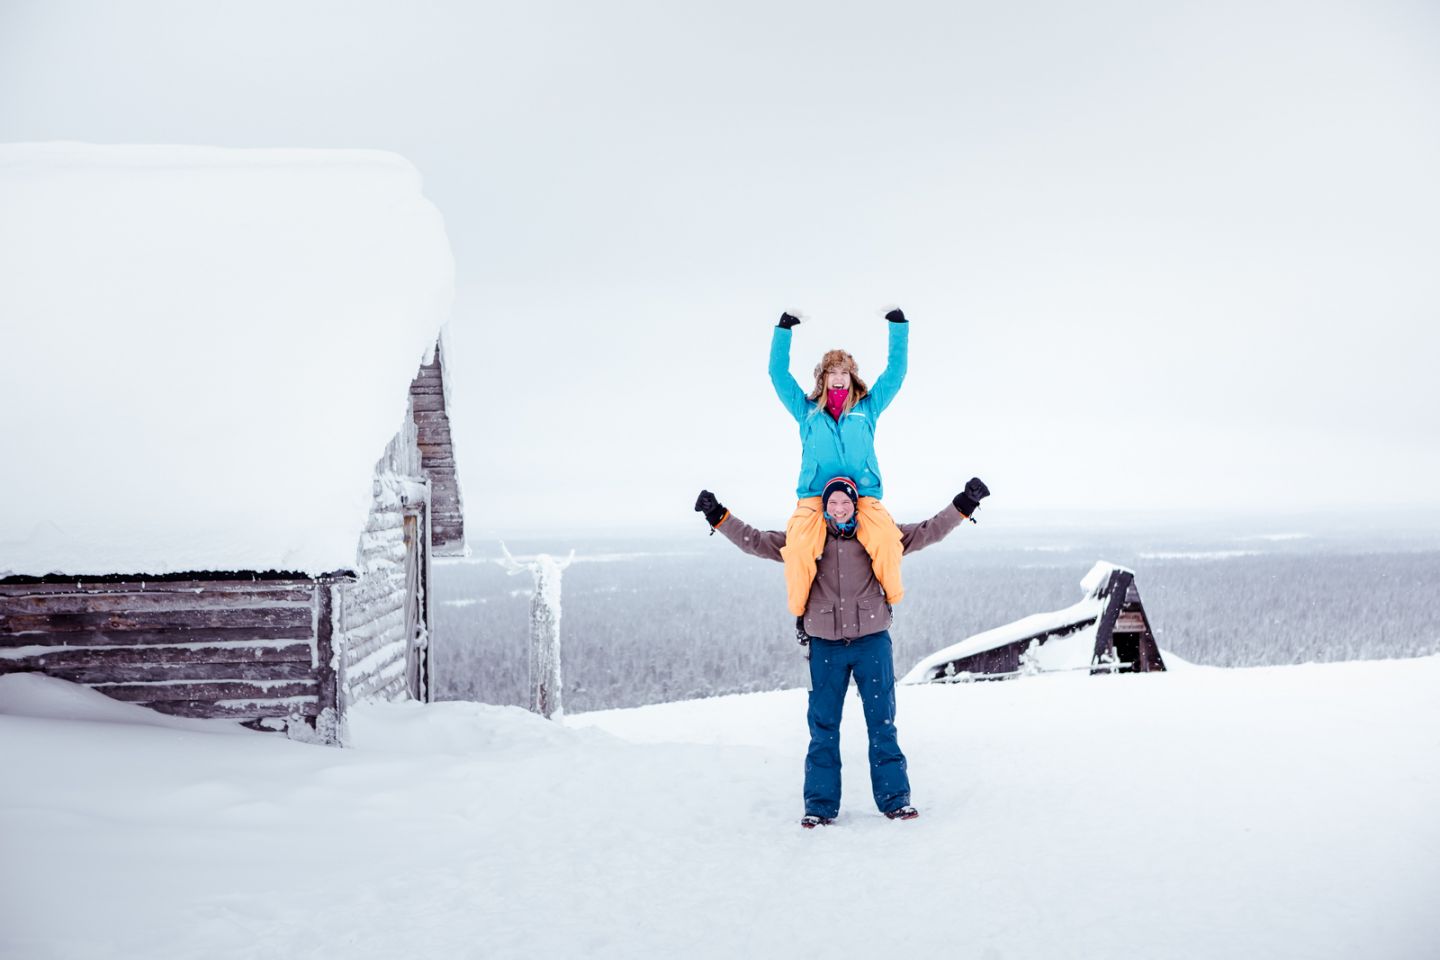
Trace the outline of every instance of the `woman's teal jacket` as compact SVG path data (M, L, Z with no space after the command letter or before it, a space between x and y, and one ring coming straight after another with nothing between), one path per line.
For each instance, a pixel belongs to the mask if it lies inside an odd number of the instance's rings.
M792 330L776 327L773 332L769 366L770 377L779 398L798 423L802 444L802 459L797 491L798 498L821 496L826 482L837 476L847 476L855 480L859 495L881 498L883 494L882 480L874 449L874 433L879 416L895 397L906 375L908 363L908 323L889 322L889 341L887 366L865 397L836 422L820 404L810 400L789 371Z

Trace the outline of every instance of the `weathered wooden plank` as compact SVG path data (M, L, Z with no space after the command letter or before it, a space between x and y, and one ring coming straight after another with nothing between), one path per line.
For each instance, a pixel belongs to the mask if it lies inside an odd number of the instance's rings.
M404 566L386 557L384 567L389 572L382 575L375 566L371 568L371 575L362 580L360 587L346 594L347 622L354 622L354 615L363 615L366 609L379 605L394 606L399 600L395 595L404 591L403 571Z
M252 609L309 607L312 601L307 592L269 592L259 596L236 591L198 592L146 592L137 593L51 593L10 596L0 595L0 614L36 614L184 610L202 607L214 609Z
M288 600L308 597L315 587L312 580L213 580L149 581L145 580L109 581L78 579L72 580L29 583L0 583L0 599L7 596L84 595L145 595L194 594L219 595L238 593L267 599Z
M383 631L360 637L352 635L347 637L348 659L351 664L362 662L380 652L394 647L395 653L390 657L403 659L406 640L403 623L387 631Z
M404 635L405 614L403 610L377 618L360 625L345 624L346 646L353 659L361 659L366 653L373 652L376 640L396 641Z
M391 601L383 606L373 605L367 607L347 605L346 632L352 634L362 631L378 622L392 620L403 615L405 607L403 584L397 584L396 590L386 591L386 597Z
M1143 611L1120 611L1114 626L1114 633L1143 633L1146 629L1146 620Z
M401 658L394 661L389 661L380 669L356 679L352 686L352 696L357 700L375 699L388 700L399 699L405 691L405 660Z
M239 663L207 663L143 664L45 667L42 672L49 676L77 683L94 684L189 681L301 681L314 682L316 670L308 659L303 662Z
M387 630L380 630L360 636L352 634L347 636L347 645L350 663L360 662L380 652L395 648L403 654L406 638L403 622Z
M172 665L201 663L222 664L260 664L294 662L309 664L314 660L314 650L309 642L286 642L276 646L222 645L190 646L49 647L43 652L16 658L0 658L0 669L43 670L47 672L53 668L90 667L133 665Z
M318 672L318 710L330 708L338 714L339 702L337 659L334 655L334 597L337 590L323 589L318 598L316 618L316 633Z
M1010 674L1018 671L1022 651L1029 645L1027 640L1025 643L1013 643L978 653L939 667L936 672L937 678L965 672L975 674ZM953 672L946 667L954 667Z
M1163 671L1167 670L1153 635L1147 631L1141 638L1140 644L1145 671Z
M245 700L262 700L301 696L315 696L318 692L318 682L312 678L304 681L283 681L271 684L255 681L226 681L162 683L110 684L96 686L97 690L115 699L131 702Z
M12 635L0 634L0 649L10 649L33 646L49 646L59 648L105 646L157 646L183 644L205 644L218 646L239 643L267 641L276 646L310 641L310 628L291 627L286 629L264 628L142 631L69 631L49 633L40 632Z
M50 632L83 631L114 633L134 630L161 631L180 629L194 630L201 629L267 628L285 630L304 629L307 633L312 623L312 613L308 606L291 606L282 607L240 608L207 608L183 610L145 610L101 612L14 614L0 612L0 634L21 634L29 632Z
M228 702L217 703L206 701L169 701L139 702L144 706L170 715L194 718L244 719L260 717L282 718L292 716L312 718L318 715L320 707L317 701L278 700L280 701Z

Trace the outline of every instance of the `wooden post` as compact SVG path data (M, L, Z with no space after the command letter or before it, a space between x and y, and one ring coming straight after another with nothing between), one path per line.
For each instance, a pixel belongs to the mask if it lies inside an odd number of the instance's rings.
M565 561L557 561L547 554L540 554L533 560L523 564L516 561L502 543L504 558L500 563L512 574L527 571L531 573L534 583L530 612L529 647L529 673L531 689L530 709L547 718L563 718L560 631L562 573L574 559L573 549Z
M334 584L329 578L318 578L315 583L316 623L316 660L319 688L318 702L319 710L316 720L316 731L321 741L327 744L338 744L340 737L339 721L340 713L337 672L335 668L333 638Z

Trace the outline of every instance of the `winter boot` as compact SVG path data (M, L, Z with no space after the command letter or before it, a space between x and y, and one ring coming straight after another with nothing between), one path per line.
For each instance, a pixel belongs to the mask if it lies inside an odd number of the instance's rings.
M918 817L918 810L914 807L909 805L905 805L894 810L886 812L885 816L892 820L910 820Z
M834 823L835 819L813 814L806 814L801 818L800 823L803 828L808 829L812 829L818 826L827 826Z

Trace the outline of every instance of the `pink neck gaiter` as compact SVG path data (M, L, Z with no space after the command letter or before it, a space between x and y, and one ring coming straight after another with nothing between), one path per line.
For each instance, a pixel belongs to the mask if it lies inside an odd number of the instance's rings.
M850 392L848 388L835 388L827 390L827 410L834 419L838 420Z

